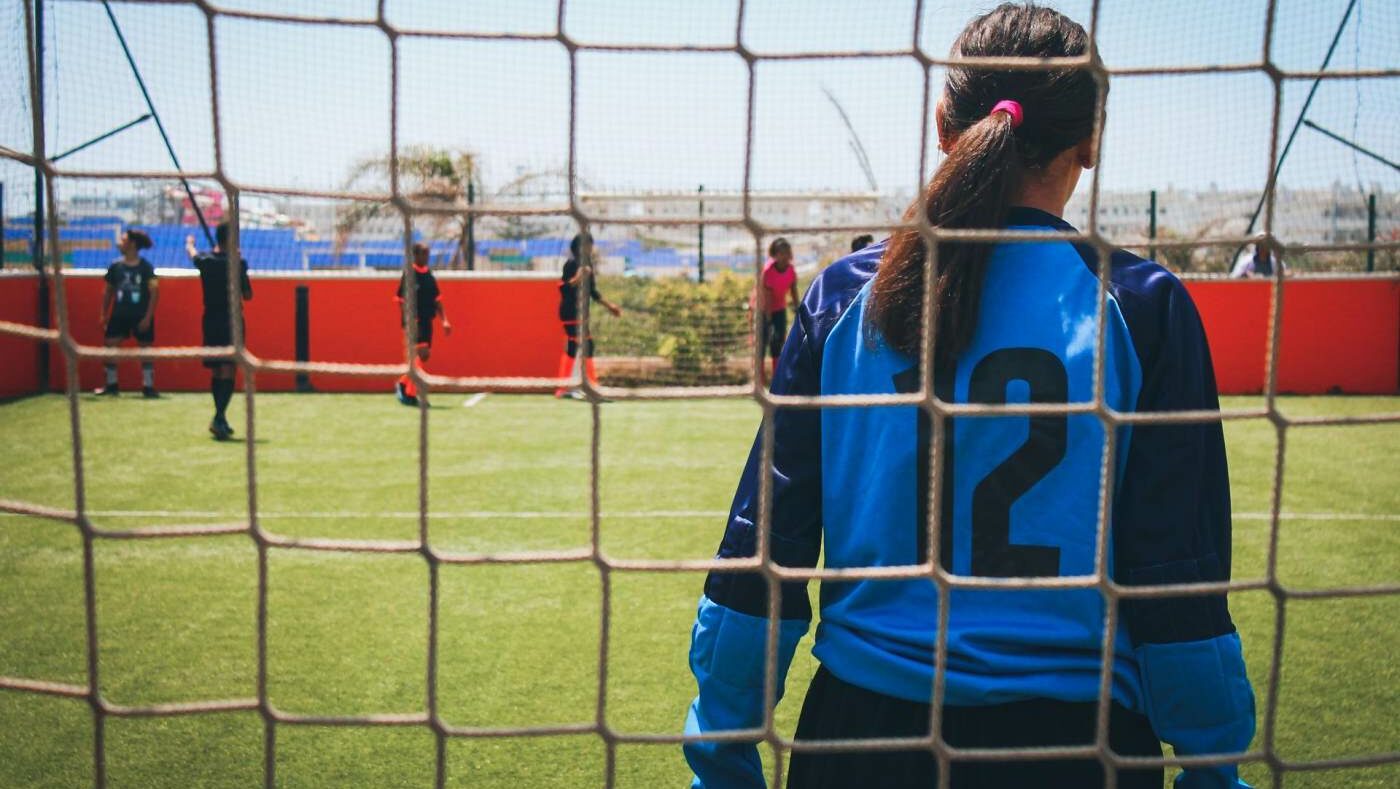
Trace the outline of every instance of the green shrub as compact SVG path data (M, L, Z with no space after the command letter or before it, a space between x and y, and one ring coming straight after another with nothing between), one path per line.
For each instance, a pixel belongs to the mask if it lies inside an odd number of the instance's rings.
M621 319L594 311L593 332L599 355L611 357L661 358L668 362L667 381L682 383L736 382L743 380L742 374L730 371L750 353L751 316L746 308L753 280L722 270L701 283L682 278L600 278L599 290L625 310Z

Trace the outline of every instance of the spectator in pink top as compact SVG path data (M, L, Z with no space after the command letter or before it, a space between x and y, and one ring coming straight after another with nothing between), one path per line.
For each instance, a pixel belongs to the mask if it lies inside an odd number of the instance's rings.
M763 318L760 335L760 340L768 345L769 355L775 363L779 356L788 332L787 315L787 304L789 300L794 310L798 309L799 301L796 271L792 264L793 256L790 244L786 239L778 237L769 245L769 258L762 272L762 285L752 302L761 309Z

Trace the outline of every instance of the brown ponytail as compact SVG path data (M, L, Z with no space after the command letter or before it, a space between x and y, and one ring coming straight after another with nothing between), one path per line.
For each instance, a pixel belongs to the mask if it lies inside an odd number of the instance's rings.
M905 213L905 222L917 222L921 210L929 226L947 229L997 229L1004 225L1011 201L1026 171L1045 166L1061 152L1091 135L1096 107L1096 84L1087 70L997 71L983 67L949 66L939 125L955 141L920 197ZM1086 53L1089 39L1081 26L1055 11L1031 5L1006 3L969 24L952 46L953 57L1075 57ZM919 356L923 322L922 303L927 256L925 238L917 229L895 231L886 249L870 293L869 321L890 346L912 356ZM950 365L969 344L976 327L985 264L991 243L939 243L933 284L937 334L936 367ZM1013 100L1024 106L1024 121L1014 128L1011 114L990 111L1001 100Z

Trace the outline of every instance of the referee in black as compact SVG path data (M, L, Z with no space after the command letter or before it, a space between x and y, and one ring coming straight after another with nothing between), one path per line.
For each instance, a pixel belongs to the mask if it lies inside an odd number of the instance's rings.
M229 263L227 253L229 222L222 222L215 229L216 246L211 253L198 253L193 236L186 236L186 251L200 275L203 299L203 346L226 346L232 344L232 318L229 295ZM235 387L235 364L228 357L208 357L202 363L211 370L210 392L214 402L215 414L209 426L210 433L219 441L227 440L234 432L226 418L226 411ZM250 300L253 295L248 273L246 259L239 258L241 299Z

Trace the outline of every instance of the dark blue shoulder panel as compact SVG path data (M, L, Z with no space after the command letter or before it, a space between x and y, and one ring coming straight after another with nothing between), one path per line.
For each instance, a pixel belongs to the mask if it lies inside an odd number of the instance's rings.
M781 566L814 567L821 548L821 458L820 411L816 409L778 409L774 416L774 446L772 472L772 501L771 558ZM775 394L816 395L820 393L821 352L830 331L874 272L885 245L870 246L831 265L809 286L777 364L771 387ZM757 539L759 470L762 430L755 439L731 506L727 527L717 554L718 558L744 558L756 555ZM760 617L767 613L767 583L758 572L713 573L706 580L705 593L711 601L736 611ZM781 618L785 619L810 619L811 613L805 583L797 582L782 585Z

